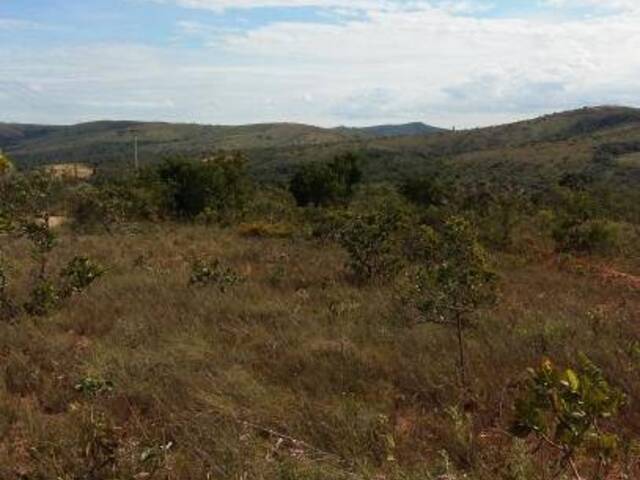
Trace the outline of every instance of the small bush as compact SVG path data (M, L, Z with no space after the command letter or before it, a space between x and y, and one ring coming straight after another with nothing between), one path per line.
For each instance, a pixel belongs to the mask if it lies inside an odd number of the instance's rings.
M74 387L76 391L84 394L90 396L96 396L112 392L114 387L113 382L88 376L80 380Z
M262 185L253 192L246 208L247 213L246 217L246 221L290 222L294 223L299 219L300 212L292 195L287 189L271 186Z
M593 254L609 254L616 250L620 244L620 230L617 224L604 220L589 220L581 223L565 222L554 229L553 234L554 239L557 243L557 249L562 252L582 253Z
M354 214L345 209L328 209L305 209L304 214L305 220L309 226L310 234L313 238L328 241L334 241L338 240L341 231Z
M164 217L168 212L169 208L167 204L167 187L161 183L154 172L145 171L137 176L114 179L95 185L81 185L74 189L69 197L70 211L75 227L81 230L91 230L101 226L110 233L113 226L124 223L128 221L153 220Z
M85 257L74 257L62 271L61 274L63 281L62 296L68 296L83 292L93 283L105 273L105 269L100 265Z
M398 272L402 264L398 238L398 233L402 225L402 217L397 212L389 211L376 212L378 213L357 214L346 222L340 231L338 238L339 244L349 253L349 266L358 280L388 279Z
M522 438L536 436L546 448L557 455L559 463L570 469L576 479L582 478L577 469L576 459L583 454L597 463L599 473L605 467L619 448L619 440L617 436L606 431L602 422L615 416L626 401L625 395L606 381L601 371L587 358L583 357L577 370L569 369L561 371L548 360L544 361L539 369L529 371L530 378L524 383L522 392L515 404L515 419L511 429L513 434Z
M243 282L244 278L229 267L222 265L218 258L212 261L202 260L197 260L192 264L191 275L189 281L189 286L215 286L221 293L225 293L230 287L233 287Z
M45 279L40 279L31 290L29 301L24 306L26 312L31 315L36 316L46 316L59 306L61 301L61 295L59 289L51 282Z

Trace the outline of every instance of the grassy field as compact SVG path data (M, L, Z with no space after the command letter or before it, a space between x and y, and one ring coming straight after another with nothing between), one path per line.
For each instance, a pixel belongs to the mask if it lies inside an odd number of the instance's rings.
M639 260L635 258L573 261L545 249L495 254L492 259L501 277L498 305L482 313L467 338L471 395L462 395L457 379L454 332L438 325L409 325L393 284L355 284L345 266L346 254L334 244L306 238L249 238L237 229L166 223L126 226L112 233L81 234L62 229L51 271L82 253L106 265L109 271L85 293L72 298L60 311L47 318L20 317L15 323L0 323L0 479L361 479L520 480L550 478L551 460L534 444L515 439L508 434L517 382L546 357L563 366L572 365L580 351L597 363L611 382L626 392L631 402L611 424L623 438L634 438L640 431L640 319ZM216 257L244 280L223 292L214 287L189 287L190 264L201 256ZM11 295L23 298L33 264L24 241L3 239L3 252L12 270ZM640 478L640 458L630 443L607 479Z

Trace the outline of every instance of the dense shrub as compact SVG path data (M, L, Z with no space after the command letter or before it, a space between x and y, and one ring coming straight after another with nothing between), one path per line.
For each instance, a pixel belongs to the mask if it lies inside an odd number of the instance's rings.
M423 176L405 178L399 187L399 190L407 199L416 204L425 207L436 206L436 207L444 205L447 201L447 188L437 177Z
M81 185L72 191L70 198L70 213L76 228L91 230L97 226L103 227L110 232L113 226L129 221L150 220L156 220L168 214L168 204L166 198L166 187L158 182L152 173L146 173L137 177L130 177L106 182L95 185Z
M305 209L302 216L304 221L308 226L309 233L313 238L321 240L329 240L336 241L339 237L341 230L346 223L353 216L353 212L343 208L325 208L321 209Z
M296 205L295 199L287 189L270 186L262 186L253 191L246 208L245 221L274 222L286 222L295 223L300 220L300 212Z
M400 230L403 226L403 218L400 212L389 209L371 213L355 214L345 222L338 235L338 242L347 252L349 256L349 267L358 280L388 279L401 269L402 261L398 236Z
M553 234L554 239L557 243L557 249L562 252L585 253L592 254L596 253L601 254L608 254L617 249L620 244L620 230L617 224L606 220L590 220L578 223L575 223L569 220L561 223L554 229Z
M289 189L299 206L313 205L318 206L324 206L349 199L353 193L354 186L361 181L362 174L356 158L352 153L336 157L332 162L313 162L301 166L291 179Z
M166 186L169 203L176 215L185 218L193 219L200 215L205 215L208 220L227 220L241 212L247 204L249 191L249 186L244 157L239 155L219 154L196 162L179 159L166 161L158 170L159 177Z
M466 217L470 219L478 229L479 238L483 245L493 249L502 250L509 250L513 245L515 233L520 225L525 222L533 209L528 195L518 186L487 183L475 185L459 192L460 197L457 201L458 211L463 211Z

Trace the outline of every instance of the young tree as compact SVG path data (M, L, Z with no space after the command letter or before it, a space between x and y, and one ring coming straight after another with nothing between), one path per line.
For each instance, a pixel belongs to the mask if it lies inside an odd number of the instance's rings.
M35 171L28 174L12 176L8 181L0 181L0 196L3 200L0 216L5 219L0 225L2 231L26 238L31 244L31 253L36 265L36 269L29 299L24 305L24 309L27 313L38 316L43 316L60 304L61 300L85 289L103 273L103 268L83 257L77 257L60 273L64 284L61 289L52 279L48 267L51 255L57 240L57 236L51 227L50 219L56 205L60 202L61 181L45 171ZM7 276L0 267L0 314L6 317L15 317L19 310L7 295Z
M422 259L413 279L411 287L410 300L421 316L419 321L453 327L457 334L459 372L463 388L467 389L466 363L464 343L464 331L473 324L473 314L482 307L494 304L496 297L497 275L490 269L488 255L478 242L477 233L468 221L459 217L453 217L446 222L439 236L431 229L426 229L424 236Z

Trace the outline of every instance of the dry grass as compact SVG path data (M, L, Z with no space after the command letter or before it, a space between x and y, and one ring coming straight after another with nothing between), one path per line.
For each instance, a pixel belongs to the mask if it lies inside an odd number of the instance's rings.
M461 406L456 376L453 335L437 326L405 327L391 286L353 286L347 279L344 254L334 246L300 239L249 238L230 231L166 224L107 235L79 236L66 232L57 250L53 269L78 254L91 256L109 267L108 275L49 319L22 318L14 325L0 324L0 478L326 479L359 478L427 478L518 479L511 472L544 459L526 454L528 449L501 432L509 422L513 385L525 369L548 356L562 364L571 363L580 350L591 356L613 382L629 393L632 403L616 426L619 433L639 434L640 412L633 404L640 396L640 294L625 284L554 262L531 261L509 255L496 259L503 278L500 306L482 314L478 327L469 334L474 400ZM224 294L213 288L187 288L191 260L203 256L218 258L248 279ZM23 243L10 243L4 247L15 281L11 294L21 298L32 265ZM114 388L93 393L76 391L75 385L87 378L112 382ZM456 476L456 471L466 471L469 477ZM474 432L472 442L464 432Z

